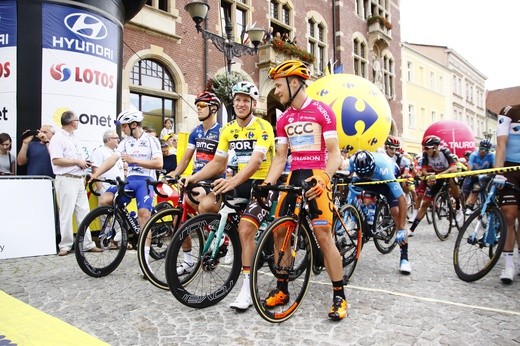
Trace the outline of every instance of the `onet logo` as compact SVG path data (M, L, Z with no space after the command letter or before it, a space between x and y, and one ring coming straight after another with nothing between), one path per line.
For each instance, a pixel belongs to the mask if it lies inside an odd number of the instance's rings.
M53 79L63 82L63 81L67 81L71 76L71 70L65 66L64 62L59 64L55 64L51 66L50 73Z
M73 13L65 17L64 23L69 30L74 33L78 35L89 39L98 40L105 39L103 38L107 37L108 31L106 27L98 18L94 16L89 14L79 13Z

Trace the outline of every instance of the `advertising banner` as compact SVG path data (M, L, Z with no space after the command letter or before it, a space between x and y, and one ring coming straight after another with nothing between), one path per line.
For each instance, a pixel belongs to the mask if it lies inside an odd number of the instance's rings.
M42 76L42 124L51 123L60 128L60 116L66 110L71 110L79 117L80 123L77 133L84 148L86 160L94 148L102 144L102 134L109 129L115 129L114 123L117 107L117 79L120 44L122 29L118 24L100 15L79 8L56 4L44 3L42 14L43 27Z
M17 31L17 6L15 0L5 0L0 3L0 132L8 133L13 139L13 148L17 148L16 139L16 100L17 96L16 89L17 84L16 69L17 39L16 35ZM11 153L15 154L14 149Z

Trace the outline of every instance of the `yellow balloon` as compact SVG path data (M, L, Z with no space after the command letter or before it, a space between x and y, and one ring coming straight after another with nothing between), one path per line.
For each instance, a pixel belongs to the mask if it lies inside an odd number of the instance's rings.
M64 107L59 107L54 110L52 117L54 124L57 128L61 128L61 117L64 112L69 110L68 108Z
M337 130L340 147L348 149L350 154L354 153L358 150L365 150L374 151L383 145L390 132L391 124L391 109L384 95L375 84L364 78L349 74L331 74L318 79L307 88L307 93L311 98L322 101L331 107L335 114L337 122Z

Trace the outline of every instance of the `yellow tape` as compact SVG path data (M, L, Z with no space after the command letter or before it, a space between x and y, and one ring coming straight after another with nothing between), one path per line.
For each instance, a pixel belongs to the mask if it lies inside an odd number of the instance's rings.
M492 173L497 174L514 171L520 170L520 166L513 166L509 167L492 168L479 170L460 172L448 173L435 175L431 175L424 177L420 177L421 180L440 179L445 179L449 178L471 176L473 175L488 174ZM356 186L361 185L384 184L395 182L400 182L413 181L415 178L401 178L397 179L376 181L358 182L351 184ZM350 184L345 183L343 184L338 184L338 186L344 186Z

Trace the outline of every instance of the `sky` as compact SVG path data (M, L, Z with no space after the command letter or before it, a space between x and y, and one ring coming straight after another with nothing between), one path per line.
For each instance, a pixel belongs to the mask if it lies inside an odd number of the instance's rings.
M487 77L485 84L486 89L491 90L520 86L520 0L401 0L400 7L401 41L404 42L445 46L454 50L480 72Z

